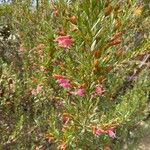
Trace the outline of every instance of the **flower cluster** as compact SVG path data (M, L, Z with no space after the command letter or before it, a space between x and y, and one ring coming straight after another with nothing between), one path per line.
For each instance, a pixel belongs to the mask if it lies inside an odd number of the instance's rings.
M105 134L106 134L110 137L112 138L116 138L116 135L112 128L105 130L102 129L97 127L93 127L93 133L95 136L99 136Z
M56 42L57 42L59 47L62 48L70 48L72 46L73 42L70 36L60 36L56 38L55 41Z
M52 76L56 79L60 86L66 89L68 89L72 87L72 86L68 80L64 78L66 77L61 75L56 75L56 74Z
M77 95L81 97L83 97L85 93L85 90L82 88L77 89L76 91L70 92L70 94Z
M72 88L73 88L73 86L67 78L66 80L66 77L62 75L56 74L53 75L54 80L55 78L60 87L63 87L64 89L68 89L69 94L81 96L79 97L83 97L85 94L85 89L82 87L78 88L73 91L69 90ZM93 92L92 95L93 97L100 96L102 95L104 91L101 85L96 85L95 90L94 94Z
M65 89L71 90L69 89L73 87L71 83L70 84L69 80L67 80L65 76L54 74L53 77L53 79L54 77L59 85L60 86L64 88ZM82 88L78 88L80 89L76 89L75 91L69 91L69 93L73 95L77 95L81 97L85 96L84 95L84 91L86 91Z

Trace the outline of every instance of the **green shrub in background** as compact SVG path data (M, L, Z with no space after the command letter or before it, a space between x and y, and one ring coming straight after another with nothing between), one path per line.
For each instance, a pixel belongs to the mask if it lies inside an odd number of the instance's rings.
M0 133L2 149L61 149L66 150L79 149L88 150L101 149L123 149L123 145L132 139L131 134L144 117L144 111L147 106L147 102L150 88L149 71L148 63L150 42L148 33L149 29L149 18L145 3L138 3L134 0L128 1L103 1L91 0L62 1L50 2L46 1L37 1L36 7L31 6L31 1L13 2L10 4L4 4L0 7L1 21L3 25L7 24L10 28L11 34L15 35L16 39L10 38L2 39L0 44L2 55L0 62L1 66L0 83L0 117L1 131Z

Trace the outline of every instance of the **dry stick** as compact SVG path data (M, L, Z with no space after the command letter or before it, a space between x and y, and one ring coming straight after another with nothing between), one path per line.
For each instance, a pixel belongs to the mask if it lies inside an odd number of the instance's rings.
M148 56L145 56L143 60L139 66L139 68L143 68L142 67L146 62L149 58L150 56L150 54L146 55Z
M142 67L146 62L149 58L150 56L150 54L148 54L143 60L139 66L139 68L143 68ZM142 120L145 121L149 120L150 116L150 111L147 116L145 116L147 117Z
M129 88L130 86L130 84L131 86L133 82L136 77L140 72L140 69L145 65L147 61L150 57L150 54L149 54L147 55L146 55L139 66L137 71L133 72L134 73L130 76L128 76L124 79L126 79L123 83L121 87L120 87L118 91L122 91L121 95L124 95L126 91L127 90L123 90ZM115 96L114 94L114 98L116 98L118 96L119 92L116 92Z
M150 56L150 54L149 54L144 57L144 58L141 62L138 68L139 69L141 69L146 63ZM131 77L130 76L129 80L133 80L137 72L136 70Z

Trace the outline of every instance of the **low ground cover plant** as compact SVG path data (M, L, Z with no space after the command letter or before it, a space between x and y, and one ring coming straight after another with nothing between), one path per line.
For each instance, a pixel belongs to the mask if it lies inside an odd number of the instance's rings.
M115 0L111 1L83 0L79 0L46 1L37 1L32 4L31 1L16 1L9 4L4 4L0 6L1 22L6 26L1 29L1 37L0 49L1 54L0 65L0 125L1 149L30 149L39 150L52 149L73 150L71 149L92 150L110 150L123 149L124 144L131 143L134 136L134 130L138 130L138 126L145 116L145 112L149 98L150 85L149 74L149 50L150 46L149 29L149 11L147 2L138 2L134 0L120 1Z

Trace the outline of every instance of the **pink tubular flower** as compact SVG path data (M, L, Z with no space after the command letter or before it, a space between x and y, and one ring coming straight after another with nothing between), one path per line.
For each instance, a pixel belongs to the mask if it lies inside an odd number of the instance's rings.
M64 79L58 79L57 81L61 87L66 88L71 88L71 85L68 80Z
M75 92L76 94L77 95L81 97L85 96L84 95L84 91L85 93L84 89L81 88L79 89Z
M56 38L55 41L58 42L58 46L62 48L67 48L71 47L71 46L73 42L71 38L69 37L71 36L60 36Z
M104 134L104 130L100 129L102 128L93 127L93 133L95 136L99 136L103 134Z
M56 81L60 84L69 83L68 80L61 78L63 79L59 79Z
M96 94L98 95L102 95L103 93L103 91L102 86L98 85L96 87Z
M61 87L66 88L71 88L72 86L68 80L64 78L66 77L64 76L55 74L54 73L53 78L55 78Z
M84 95L85 90L82 88L78 89L76 91L72 92L70 92L71 94L80 96L81 97L85 96Z
M71 88L71 84L67 82L65 83L60 84L60 86L62 86L64 88Z
M112 129L109 129L107 132L107 135L108 133L109 137L114 138L116 138L116 134L114 133Z

